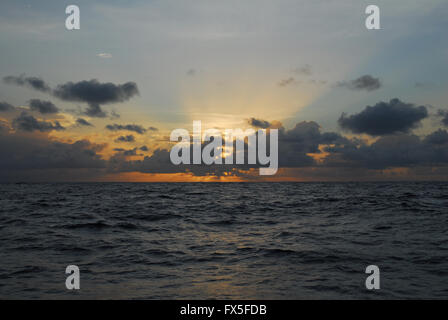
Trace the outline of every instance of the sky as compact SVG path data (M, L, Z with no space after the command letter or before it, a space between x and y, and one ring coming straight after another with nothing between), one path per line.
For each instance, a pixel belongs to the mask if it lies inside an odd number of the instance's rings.
M223 181L335 181L448 180L448 43L446 39L448 3L443 0L369 1L255 0L49 1L2 0L0 8L0 182L93 181ZM279 170L274 176L259 176L257 169L249 166L173 166L169 159L171 131L180 127L192 131L192 120L201 120L204 128L279 129ZM380 7L381 30L367 30L365 9L370 3ZM66 7L74 4L80 8L80 30L65 29Z

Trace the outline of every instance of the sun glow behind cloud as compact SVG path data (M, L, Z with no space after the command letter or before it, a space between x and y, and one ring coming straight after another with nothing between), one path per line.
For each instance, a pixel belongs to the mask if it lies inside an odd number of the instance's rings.
M180 93L183 111L189 116L190 120L201 120L205 125L221 128L236 128L241 126L242 119L246 119L250 117L256 117L266 119L276 119L281 120L290 116L308 104L318 93L318 89L303 90L302 88L279 88L275 82L276 76L263 74L259 71L242 71L238 73L200 76L192 82L184 83Z

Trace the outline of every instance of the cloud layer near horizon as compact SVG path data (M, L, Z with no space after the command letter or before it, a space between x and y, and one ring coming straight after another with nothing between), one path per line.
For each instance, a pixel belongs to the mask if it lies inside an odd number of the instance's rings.
M430 116L427 108L395 98L387 102L381 101L352 115L342 114L338 121L340 127L355 134L367 134L375 138L369 141L356 137L347 137L338 132L325 132L316 121L300 121L288 130L282 123L253 117L246 119L246 124L255 129L278 129L279 168L314 168L323 169L356 168L360 170L381 170L397 168L434 167L448 167L448 132L442 128L423 136L414 135L413 130L421 125L422 121ZM69 130L59 122L61 110L51 101L36 99L29 99L29 109L21 107L17 108L6 102L0 102L0 112L15 114L11 121L1 120L0 135L2 152L0 156L1 172L7 170L62 170L83 169L106 173L119 173L134 172L158 174L182 173L197 176L235 176L252 179L250 171L259 165L184 165L176 166L171 163L168 148L150 146L153 153L145 155L150 149L145 145L140 144L139 139L149 132L157 132L158 128L132 124L107 123L104 129L112 133L111 142L128 146L111 148L115 153L106 157L102 152L106 145L83 139L72 142L60 142L49 134L53 132ZM123 84L101 83L96 80L63 83L53 89L42 79L22 75L18 77L9 76L4 78L5 83L28 87L65 101L86 103L89 107L83 112L93 118L107 117L99 105L125 102L140 93L135 82L127 82ZM363 76L346 84L356 90L377 90L381 85L379 80L370 76ZM95 128L89 119L77 118L72 127L82 128ZM441 119L441 124L445 125L446 111L441 110L435 115ZM128 131L134 134L114 135L122 131ZM246 141L245 152L248 146Z
M366 170L380 170L399 167L444 167L448 165L448 131L440 129L424 137L419 137L413 134L384 135L371 144L356 138L349 139L334 132L321 132L319 125L313 121L299 123L292 129L279 128L279 154L280 168L332 168L335 172L343 168L356 168ZM115 148L116 154L107 160L98 153L106 146L83 140L70 143L55 142L45 135L36 136L25 130L23 134L19 132L14 132L3 123L0 129L0 147L2 151L0 156L1 172L15 170L24 171L28 170L67 169L91 169L95 171L101 169L103 173L139 172L156 174L185 173L200 176L224 176L231 175L251 179L260 177L248 176L248 170L259 167L254 165L184 165L176 166L171 163L169 156L170 151L166 149L157 149L149 156L145 156L140 160L130 160L128 156L143 156L138 150L147 150L147 146L131 149ZM37 131L46 132L46 128ZM322 158L314 157L321 154Z

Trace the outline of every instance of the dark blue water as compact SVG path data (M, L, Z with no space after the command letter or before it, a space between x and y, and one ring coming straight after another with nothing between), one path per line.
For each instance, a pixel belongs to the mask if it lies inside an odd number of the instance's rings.
M150 184L0 184L0 298L52 298L199 299L267 299L438 298L448 299L448 183L308 183ZM65 267L70 264L78 265L81 271L81 290L71 292L65 288ZM381 289L372 293L365 288L365 267L372 264L380 266Z

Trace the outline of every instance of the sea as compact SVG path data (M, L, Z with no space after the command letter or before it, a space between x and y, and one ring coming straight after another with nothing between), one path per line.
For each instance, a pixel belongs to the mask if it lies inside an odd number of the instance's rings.
M448 299L448 182L394 182L348 183L104 183L0 184L0 299ZM80 290L69 290L66 286L66 267L73 264L79 268ZM368 289L366 268L371 265L378 266L379 289Z

